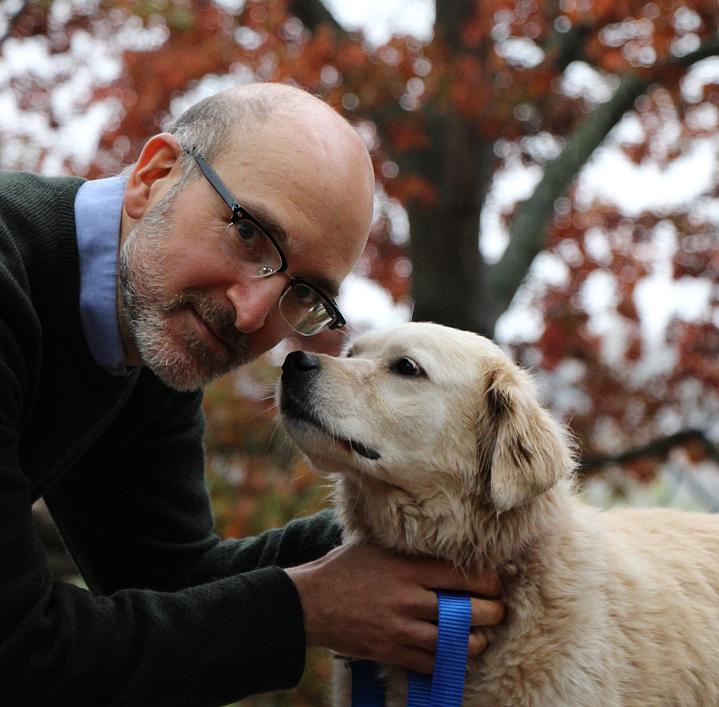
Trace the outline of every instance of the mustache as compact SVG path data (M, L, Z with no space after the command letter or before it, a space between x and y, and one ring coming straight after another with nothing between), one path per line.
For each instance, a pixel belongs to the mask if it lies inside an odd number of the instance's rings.
M208 296L193 290L185 290L174 298L162 308L164 314L171 314L189 306L196 312L212 332L226 344L233 353L233 358L240 359L246 354L249 346L249 336L237 330L235 326L235 313L233 308L222 305Z

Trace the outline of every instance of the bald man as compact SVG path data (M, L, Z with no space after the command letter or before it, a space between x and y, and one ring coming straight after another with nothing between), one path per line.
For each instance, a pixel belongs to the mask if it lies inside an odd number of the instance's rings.
M257 357L293 331L309 336L345 324L333 297L364 248L371 221L374 179L369 154L351 126L321 101L295 88L259 83L214 96L190 108L169 131L150 138L133 167L122 176L96 181L6 173L0 175L0 678L3 705L61 705L221 705L258 692L294 687L302 675L306 647L311 644L430 673L434 660L437 609L432 587L472 591L474 625L498 623L502 612L496 575L458 576L447 566L397 557L372 547L340 547L341 533L330 513L299 520L255 538L222 541L215 535L203 473L201 388L214 378ZM31 503L43 497L90 591L53 580L31 519ZM470 638L470 655L478 655L486 643L478 627Z

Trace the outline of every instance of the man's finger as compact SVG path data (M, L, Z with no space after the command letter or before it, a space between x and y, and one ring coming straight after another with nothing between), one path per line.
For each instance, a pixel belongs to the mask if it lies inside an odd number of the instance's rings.
M498 598L502 596L502 587L500 579L496 572L486 570L471 574L467 579L467 591L478 596L489 598Z
M492 601L483 599L471 598L471 622L472 626L493 626L502 622L506 612L506 607L504 603L499 601Z
M431 675L434 669L435 658L434 653L410 646L407 646L399 656L397 664L401 667L420 673Z
M427 621L414 621L408 622L407 627L401 637L402 642L408 646L419 648L433 654L435 652L438 639L438 627L434 624Z
M486 648L488 644L488 638L485 632L480 629L473 629L469 635L468 652L468 657L474 657L480 655Z
M506 607L503 602L473 597L469 600L471 604L471 626L493 626L502 622L506 613ZM413 618L436 623L438 619L438 597L435 591L424 590L413 594L413 600L408 604L407 614Z
M502 587L500 579L496 572L488 570L477 571L468 574L444 563L432 560L425 560L423 565L416 565L416 571L421 572L419 580L430 584L424 584L430 589L441 589L465 592L486 598L498 598L502 596Z
M432 646L430 650L411 645L406 646L400 655L398 659L397 665L418 672L430 675L434 671L436 641L437 635L435 630L433 637L428 637L426 643ZM488 644L488 639L486 634L482 630L475 629L469 634L468 641L468 658L477 658L486 648Z

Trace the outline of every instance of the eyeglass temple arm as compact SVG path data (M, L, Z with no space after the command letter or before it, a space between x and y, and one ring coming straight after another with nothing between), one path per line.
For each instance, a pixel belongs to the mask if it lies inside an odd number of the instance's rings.
M225 186L209 163L201 156L191 150L184 150L187 154L193 157L213 188L233 212L233 218L238 215L241 209L240 205L237 203L234 197Z

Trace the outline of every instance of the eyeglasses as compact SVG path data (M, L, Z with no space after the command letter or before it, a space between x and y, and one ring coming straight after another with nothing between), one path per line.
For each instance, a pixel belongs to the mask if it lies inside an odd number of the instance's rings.
M275 237L262 226L245 208L240 205L212 167L203 157L190 150L184 152L193 157L206 179L232 212L228 229L234 227L237 236L234 240L239 256L237 260L241 272L249 278L264 278L287 270L287 260ZM299 277L290 277L288 286L281 295L278 305L280 313L285 322L298 333L304 336L311 336L325 329L335 329L343 327L346 322L334 300L323 293L319 288Z

